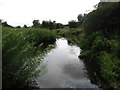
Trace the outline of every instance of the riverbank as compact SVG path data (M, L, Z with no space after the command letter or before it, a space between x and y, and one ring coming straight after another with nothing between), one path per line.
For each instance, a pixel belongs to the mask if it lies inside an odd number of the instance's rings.
M89 59L91 59L86 53L86 57L83 57L84 53L84 50L82 50L83 47L87 47L84 42L83 40L85 39L85 34L83 29L81 28L73 29L67 28L65 29L66 28L62 29L58 32L57 31L58 35L63 36L67 39L69 44L76 45L81 48L81 52L80 52L78 57L82 59L86 66L86 70L88 71L88 74L92 82L93 83L97 85L101 88L102 86L101 76L100 74L99 76L100 72L98 68L100 66L97 66L97 63Z
M103 88L110 88L115 89L115 88L119 89L120 85L120 54L119 56L120 50L120 22L117 21L120 20L120 16L119 12L120 8L120 2L116 3L100 3L98 4L98 8L90 13L84 17L84 21L81 27L84 27L80 29L81 28L76 29L74 28L72 29L66 28L66 30L63 29L63 30L58 31L58 34L65 37L71 42L76 43L82 50L82 51L79 57L83 59L86 62L90 62L93 67L98 78L100 79L102 89ZM108 13L109 11L109 15Z
M3 54L2 59L2 86L3 84L2 88L27 88L32 89L30 88L35 87L33 81L34 83L34 79L40 74L44 73L45 67L44 65L41 65L42 59L49 50L53 48L52 45L55 43L56 39L56 33L53 32L47 29L33 28L13 28L3 27L2 30L2 56ZM39 69L38 67L39 64Z
M6 88L31 88L33 84L34 79L40 74L38 73L42 74L44 71L45 66L41 65L42 61L43 58L50 49L54 48L54 44L56 40L57 37L65 37L68 41L68 45L66 45L70 48L69 44L70 45L76 45L81 48L81 52L80 53L79 58L81 58L86 65L86 70L89 72L87 72L92 84L95 84L104 89L112 88L113 89L119 89L120 85L120 20L120 2L116 3L108 3L100 2L93 11L87 14L81 15L78 16L78 20L77 22L73 20L69 22L68 21L68 25L63 25L54 21L53 22L49 21L45 21L41 24L40 25L39 20L34 20L33 22L33 26L27 27L25 24L24 27L17 26L19 27L13 27L7 24L7 22L3 22L2 39L2 55L3 53L2 60L3 68L2 66L3 73L2 71L3 77L2 76L3 85L3 89ZM69 73L73 71L74 73L73 67L66 67L72 71L68 71ZM68 53L64 53L66 51L60 51L63 52L63 58L66 54L70 54ZM78 77L80 75L75 72ZM78 59L78 54L77 56L77 61ZM75 63L75 67L77 66ZM38 65L40 65L39 69ZM47 29L44 28L49 28ZM63 49L58 49L61 50Z
M115 40L108 40L108 39L103 37L101 33L95 33L92 35L88 37L89 36L86 36L82 29L69 29L65 30L62 30L58 32L58 34L67 38L68 42L73 44L79 46L82 50L79 56L79 58L83 59L84 62L88 70L87 71L89 71L90 68L91 70L92 71L87 74L90 75L92 82L99 86L99 87L106 88L118 88L119 86L119 73L118 75L119 69L119 59L116 58L112 53L110 54L111 50L113 51L113 53L119 54L113 50L118 50L119 46L119 42ZM79 31L80 33L77 32ZM92 79L95 78L97 79Z

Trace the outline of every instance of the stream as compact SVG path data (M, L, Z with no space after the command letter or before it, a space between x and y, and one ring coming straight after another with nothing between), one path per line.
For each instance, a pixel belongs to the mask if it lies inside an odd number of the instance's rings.
M38 77L36 81L38 85L38 87L43 88L98 88L98 86L94 84L91 83L90 79L87 74L87 71L86 71L84 62L80 59L78 58L78 54L79 56L81 50L78 46L74 45L68 45L68 41L64 38L60 38L56 40L56 45L54 49L53 49L44 57L43 62L43 63L47 65L46 66L47 70L46 73L39 77Z

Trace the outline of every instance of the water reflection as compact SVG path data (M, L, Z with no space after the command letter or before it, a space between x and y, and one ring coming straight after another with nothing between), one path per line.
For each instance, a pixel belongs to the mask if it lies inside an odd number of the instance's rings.
M98 88L97 86L91 83L89 78L87 77L85 68L83 61L78 58L78 56L80 52L80 48L74 45L72 46L68 45L68 43L66 39L62 38L58 39L57 38L56 44L56 48L52 50L48 53L44 59L44 63L47 63L47 66L46 66L48 70L44 75L40 77L36 80L38 84L39 87L42 88L67 88L65 87L70 88Z
M66 64L63 68L63 73L68 75L69 76L74 79L78 79L76 80L80 79L83 79L84 78L83 67L79 65L81 64L76 63L70 63Z

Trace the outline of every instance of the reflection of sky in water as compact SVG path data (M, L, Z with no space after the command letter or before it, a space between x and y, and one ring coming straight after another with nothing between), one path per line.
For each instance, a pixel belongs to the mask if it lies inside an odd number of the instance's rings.
M45 58L44 59L44 63L47 63L47 67L48 71L44 75L37 79L37 81L38 85L42 88L63 88L67 87L70 88L68 87L79 88L94 88L96 87L97 89L97 86L92 84L91 83L89 79L85 73L86 71L84 69L84 65L82 61L78 58L78 56L80 52L80 48L76 46L69 46L66 39L62 38L60 40L59 38L56 42L57 45L56 48L49 52Z

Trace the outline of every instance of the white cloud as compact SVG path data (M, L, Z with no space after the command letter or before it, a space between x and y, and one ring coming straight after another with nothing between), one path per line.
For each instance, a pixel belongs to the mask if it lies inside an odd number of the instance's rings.
M85 13L86 10L90 10L94 8L92 7L100 1L98 0L1 0L0 3L0 12L1 10L0 18L4 19L2 20L7 20L8 24L15 25L22 25L26 24L28 25L32 25L32 21L35 19L39 19L40 21L45 20L50 20L51 18L52 22L54 20L57 22L64 23L64 24L68 22L68 20L72 20L77 19L78 14L83 13Z

